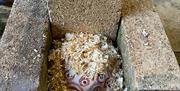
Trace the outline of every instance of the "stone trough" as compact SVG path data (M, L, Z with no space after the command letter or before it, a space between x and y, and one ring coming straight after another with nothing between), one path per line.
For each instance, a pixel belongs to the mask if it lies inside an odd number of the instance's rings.
M180 69L165 32L159 16L155 11L150 0L102 0L97 1L93 0L83 1L85 0L15 0L3 35L0 42L0 91L48 91L48 73L47 68L48 52L52 45L51 44L52 40L62 38L63 35L68 32L78 32L99 33L106 36L114 42L114 46L118 48L123 60L124 77L126 82L126 86L128 91L157 90L161 91L164 90L180 90Z

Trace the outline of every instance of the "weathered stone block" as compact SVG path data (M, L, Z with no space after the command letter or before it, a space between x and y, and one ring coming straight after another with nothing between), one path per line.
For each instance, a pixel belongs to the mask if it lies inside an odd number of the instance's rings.
M121 14L121 0L49 0L48 4L49 8L50 19L52 27L52 34L53 38L59 38L67 32L74 32L81 31L95 33L100 32L100 33L108 36L113 39L115 39L117 30L118 28L118 24Z
M50 36L48 16L47 6L47 2L44 0L15 0L11 13L6 26L5 31L0 42L0 91L45 91L47 90L46 75L47 75L46 71L46 65L49 42Z
M154 1L153 3L155 4L155 8L159 15L161 20L162 20L162 23L165 29L167 35L170 41L172 47L175 52L180 52L180 25L179 27L180 23L180 1L178 0L152 0Z
M123 65L125 77L128 87L130 91L159 90L180 90L180 69L167 37L162 24L159 17L157 13L153 11L152 7L148 4L153 5L149 2L145 2L149 0L126 0L130 3L125 3L125 4L122 21L121 24L121 29L119 30L118 39L118 46L120 47L124 62Z
M179 62L180 65L180 54L179 56L180 50L180 25L179 27L180 23L180 1L178 0L153 0L153 2L155 6L155 8L159 15L161 19L167 35L171 44L172 48L176 55L176 57Z

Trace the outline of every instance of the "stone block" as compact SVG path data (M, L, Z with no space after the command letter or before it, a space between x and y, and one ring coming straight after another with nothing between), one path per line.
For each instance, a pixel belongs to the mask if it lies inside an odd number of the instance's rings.
M5 30L0 42L0 91L46 91L47 89L47 69L46 64L49 44L50 38L49 24L48 15L47 2L44 0L15 0Z
M81 31L93 33L100 33L105 35L112 39L115 39L118 27L119 20L121 15L121 1L123 0L49 0L48 4L49 10L50 20L52 28L52 35L54 39L59 38L67 32L74 32Z
M166 33L169 39L173 49L176 52L180 52L180 25L179 27L180 23L180 1L178 0L153 0L155 5L155 8L159 15L161 19L163 24L166 31Z
M124 10L123 11L123 15L121 23L121 27L118 34L118 45L121 50L122 55L124 60L123 65L125 77L129 91L160 90L160 91L165 90L180 90L180 69L167 37L159 16L153 9L152 4L150 1L146 0L123 0L129 2L127 3L123 3Z
M172 48L176 55L177 60L180 62L180 56L178 55L180 51L180 25L179 27L180 23L180 1L178 0L153 0L153 4L155 5L155 8L159 15L166 32L167 35L171 44Z

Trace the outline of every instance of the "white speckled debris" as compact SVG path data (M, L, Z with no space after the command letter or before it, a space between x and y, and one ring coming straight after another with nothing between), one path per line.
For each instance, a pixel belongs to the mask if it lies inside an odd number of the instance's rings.
M60 58L65 61L65 71L66 71L65 75L69 84L73 88L78 89L82 89L82 91L92 91L98 88L102 90L103 91L117 91L122 90L124 85L123 82L123 73L121 68L120 70L122 60L121 62L120 56L117 51L112 45L112 43L107 43L107 38L104 36L100 34L92 34L86 33L80 32L82 33L66 33L65 37L62 42L62 46L61 47L54 50L55 51L60 52ZM101 46L103 45L104 47ZM77 85L79 86L74 86Z

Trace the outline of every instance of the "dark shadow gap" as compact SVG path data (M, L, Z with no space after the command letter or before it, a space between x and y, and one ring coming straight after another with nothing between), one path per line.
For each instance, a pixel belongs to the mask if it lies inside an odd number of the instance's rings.
M117 29L115 41L113 42L113 46L117 48L118 46L117 42L118 38L118 34L120 30L122 18L122 16L121 16L118 23L118 28Z

